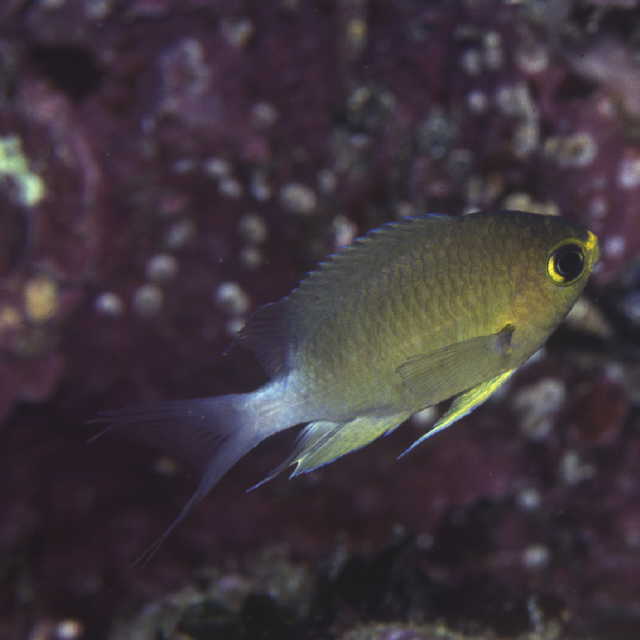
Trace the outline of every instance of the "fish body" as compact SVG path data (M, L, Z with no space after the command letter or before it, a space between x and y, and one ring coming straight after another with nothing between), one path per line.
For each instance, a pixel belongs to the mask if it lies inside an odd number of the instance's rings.
M322 265L288 297L256 314L256 321L266 314L268 326L284 325L276 338L257 331L257 348L276 349L281 359L271 371L291 373L301 386L312 389L309 400L324 419L344 419L361 410L405 410L412 413L446 399L478 382L474 378L475 363L458 362L454 378L447 385L427 384L428 392L413 394L398 371L413 359L478 337L497 335L507 326L513 327L509 348L494 373L517 367L535 352L570 309L583 287L560 287L547 276L547 253L567 235L577 235L575 227L558 218L500 212L495 214L474 214L460 217L426 216L389 224L369 234ZM251 343L252 324L245 333Z
M396 427L415 412L451 398L453 403L433 428L413 445L446 427L483 402L544 343L578 298L599 255L595 234L562 218L512 211L454 216L428 215L390 223L372 231L319 265L288 297L259 309L238 337L238 343L254 350L272 379L255 392L173 403L106 414L101 419L124 425L136 436L153 443L162 440L174 454L187 459L203 473L200 485L174 526L235 462L269 435L305 422L293 453L265 479L294 464L294 474L310 471L368 443Z

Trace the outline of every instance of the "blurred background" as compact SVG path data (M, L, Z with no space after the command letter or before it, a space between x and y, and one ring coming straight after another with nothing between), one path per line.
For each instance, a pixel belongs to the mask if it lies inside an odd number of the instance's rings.
M331 638L389 640L520 638L623 640L640 637L640 432L636 405L640 395L640 2L631 0L6 0L0 5L0 638L47 640L151 638ZM290 481L284 475L249 495L243 492L288 454L294 433L277 436L241 462L143 567L132 562L163 531L193 489L193 478L175 460L111 435L86 444L95 429L85 422L101 410L162 399L204 396L256 388L265 378L252 355L239 349L222 354L255 307L284 295L319 259L384 221L430 211L457 213L496 208L522 209L579 220L599 235L603 256L584 297L543 350L485 407L397 463L395 457L436 419L434 410L420 413L390 437L312 474Z

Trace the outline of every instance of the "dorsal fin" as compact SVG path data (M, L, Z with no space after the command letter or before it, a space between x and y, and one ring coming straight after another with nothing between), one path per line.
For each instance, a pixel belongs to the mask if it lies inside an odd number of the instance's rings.
M398 258L416 244L415 240L433 231L433 225L456 219L442 214L426 214L422 216L407 217L397 221L391 221L371 230L358 238L351 244L330 255L303 279L290 297L303 299L312 303L325 302L331 305L331 300L335 300L335 295L353 293L353 287L357 287L365 278Z
M387 223L370 231L322 261L315 270L311 271L290 294L277 302L266 305L257 310L237 337L237 342L252 349L270 375L275 376L287 371L290 366L289 355L294 352L297 346L305 341L342 298L355 295L365 279L380 272L384 266L399 259L417 245L425 235L434 231L436 225L456 219L442 214L428 214Z
M253 351L262 365L270 376L275 377L287 370L287 357L290 344L290 335L287 308L288 296L277 302L265 304L261 307L251 316L246 325L238 334L233 344L239 344L245 346Z

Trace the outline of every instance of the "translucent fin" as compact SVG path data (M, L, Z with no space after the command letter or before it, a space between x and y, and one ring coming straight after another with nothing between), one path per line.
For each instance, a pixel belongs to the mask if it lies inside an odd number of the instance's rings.
M450 345L428 354L418 355L409 359L398 368L397 372L416 406L424 407L431 406L462 391L494 377L506 368L511 347L512 325L506 325L499 333L478 337Z
M159 538L138 560L143 561L151 557L166 538L232 466L265 438L280 430L285 429L299 422L296 415L296 407L287 406L279 393L278 383L274 382L252 393L227 395L212 398L162 403L152 406L132 408L102 413L92 423L108 423L107 430L114 429L121 431L125 436L161 449L192 466L200 475L199 483L195 491L178 515Z
M288 458L275 468L264 478L259 482L246 490L253 491L271 480L296 462L305 450L312 450L322 445L334 433L341 428L342 424L328 421L317 421L309 424L303 428L297 439L294 451Z
M254 352L262 365L270 376L274 377L284 374L288 369L288 355L292 340L290 332L288 308L288 298L284 298L278 302L268 304L261 307L252 315L247 324L239 333L234 343L248 347Z
M105 424L106 428L90 439L90 443L113 429L119 435L136 442L142 443L166 453L186 464L199 473L203 473L210 463L213 455L223 442L229 438L237 421L235 414L243 396L234 394L215 398L206 398L164 402L102 412L94 419L88 422L92 424Z
M512 369L503 373L488 381L480 384L456 397L448 410L429 431L417 440L400 455L399 458L403 457L424 441L439 432L445 429L471 412L489 398L498 388L504 384L516 369Z

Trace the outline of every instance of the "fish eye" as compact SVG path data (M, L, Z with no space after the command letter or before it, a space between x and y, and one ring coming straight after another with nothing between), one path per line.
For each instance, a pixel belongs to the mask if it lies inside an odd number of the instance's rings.
M568 243L556 248L550 255L547 266L549 275L554 282L560 285L567 285L572 283L583 273L585 262L585 257L583 247L575 243Z

